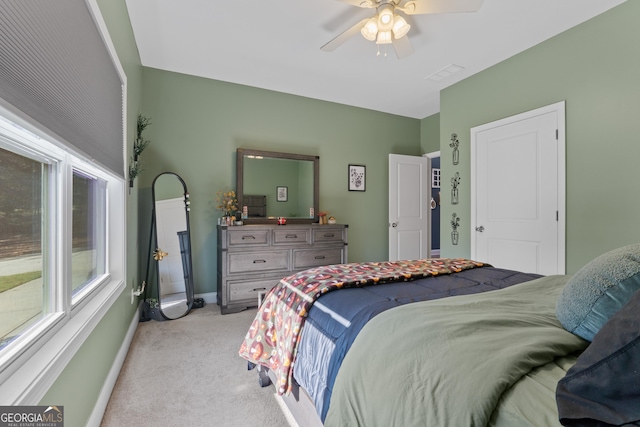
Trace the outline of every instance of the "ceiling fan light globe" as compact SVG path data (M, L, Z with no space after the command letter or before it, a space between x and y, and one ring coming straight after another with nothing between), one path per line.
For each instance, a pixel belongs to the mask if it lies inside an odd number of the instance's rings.
M392 29L395 39L399 39L406 35L409 31L411 27L402 16L396 15L394 20L393 29Z
M379 31L377 37L376 44L391 44L392 42L391 31Z
M393 7L387 4L381 7L378 12L378 27L380 31L388 31L392 29L394 21Z
M371 18L361 29L361 33L364 38L370 41L375 41L378 31L377 23L375 18Z

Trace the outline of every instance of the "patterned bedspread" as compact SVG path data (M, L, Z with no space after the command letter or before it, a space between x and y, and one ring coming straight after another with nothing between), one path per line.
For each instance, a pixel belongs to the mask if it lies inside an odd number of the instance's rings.
M278 394L290 393L293 371L292 367L295 359L301 330L310 308L322 294L342 288L367 286L385 283L413 280L426 277L452 273L489 265L466 259L444 259L409 260L393 262L375 262L329 265L306 270L282 279L266 296L239 350L239 355L250 362L267 367L275 372L278 380L276 387Z

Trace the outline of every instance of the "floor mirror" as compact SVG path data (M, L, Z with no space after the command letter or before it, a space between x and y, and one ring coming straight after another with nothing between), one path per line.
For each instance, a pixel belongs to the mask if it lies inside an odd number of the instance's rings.
M180 176L172 172L165 172L158 175L153 182L152 189L153 207L151 232L150 261L155 267L158 302L158 310L163 319L171 320L186 316L192 308L194 299L194 286L192 276L192 269L189 215L190 209L190 200L186 184Z

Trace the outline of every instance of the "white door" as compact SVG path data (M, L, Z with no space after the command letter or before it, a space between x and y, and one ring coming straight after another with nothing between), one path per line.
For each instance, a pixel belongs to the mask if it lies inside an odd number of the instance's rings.
M429 159L424 157L389 154L389 261L408 259L421 259L430 257L430 238L428 230L430 215Z
M179 238L177 233L181 231L185 231L187 227L186 222L184 198L176 198L174 199L161 200L156 202L156 221L157 239L158 247L167 254L162 260L158 261L159 278L161 294L164 296L185 291L184 273Z
M489 263L497 267L547 275L564 274L564 102L472 129L472 185L471 240L472 258Z

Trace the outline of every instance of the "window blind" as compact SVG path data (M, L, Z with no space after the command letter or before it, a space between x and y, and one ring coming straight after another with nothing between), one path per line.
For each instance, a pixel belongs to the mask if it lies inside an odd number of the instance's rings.
M0 98L45 127L92 159L113 171L119 176L124 176L123 103L123 83L85 0L1 0L0 5Z

